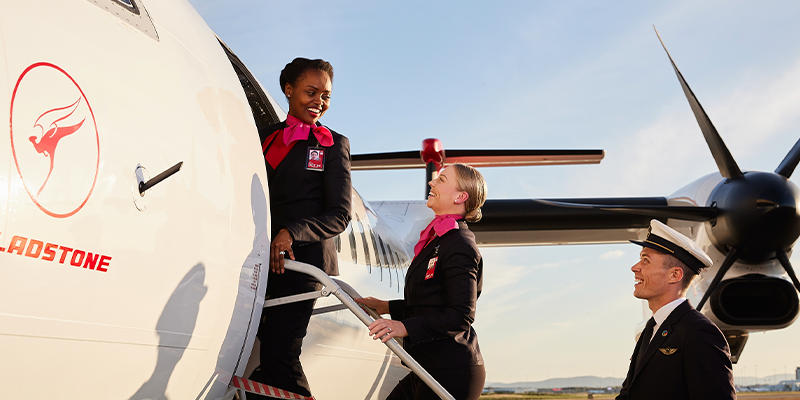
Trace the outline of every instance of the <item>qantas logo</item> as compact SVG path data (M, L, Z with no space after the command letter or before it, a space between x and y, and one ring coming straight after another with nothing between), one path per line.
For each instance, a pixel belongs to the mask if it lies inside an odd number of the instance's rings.
M99 134L92 109L83 91L76 81L63 69L51 63L37 63L28 67L18 78L11 100L11 138L12 150L18 173L31 200L45 213L55 218L65 218L75 214L87 203L94 189L99 169Z
M38 153L42 154L50 160L50 166L48 174L44 182L38 191L37 196L41 194L53 170L56 149L59 141L64 137L72 134L79 130L86 118L84 118L76 124L64 127L58 126L58 123L70 117L75 111L81 100L80 97L76 102L67 107L57 108L46 112L39 117L34 126L42 129L43 133L41 137L34 136L30 136L29 139Z

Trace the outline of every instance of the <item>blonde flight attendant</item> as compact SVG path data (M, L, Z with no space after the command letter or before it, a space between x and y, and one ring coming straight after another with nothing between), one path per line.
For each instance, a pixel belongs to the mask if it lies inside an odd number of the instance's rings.
M384 342L394 337L404 338L403 346L434 378L458 400L479 399L485 380L485 369L476 334L472 326L475 317L477 300L481 293L483 263L472 232L468 229L467 222L477 222L481 217L480 208L485 201L487 188L482 175L470 166L454 163L428 184L431 188L427 204L437 215L422 233L415 249L415 256L406 274L404 299L385 301L369 297L355 300L385 314L391 314L391 319L380 319L369 325L369 333ZM398 383L387 399L440 399L437 395L412 372Z

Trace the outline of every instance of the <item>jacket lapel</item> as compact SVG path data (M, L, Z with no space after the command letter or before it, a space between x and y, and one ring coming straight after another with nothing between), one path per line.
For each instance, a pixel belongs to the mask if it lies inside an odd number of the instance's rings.
M663 344L668 339L672 332L672 325L680 320L682 316L692 309L687 299L673 310L667 318L658 328L653 338L650 342L642 358L640 363L637 363L633 378L637 376L641 369Z
M436 247L440 239L441 238L437 235L420 251L419 255L414 258L405 276L411 276L412 272L417 269L420 265L424 265L427 270L427 262L431 257L431 252L435 251ZM458 219L458 229L468 229L467 223L462 219Z
M288 170L292 169L289 165L293 164L294 160L301 156L305 156L306 151L309 146L311 146L310 141L313 137L314 143L316 143L316 137L310 135L309 139L302 141L302 140L297 142L278 166L275 171L275 178L279 177L283 173Z
M435 249L438 244L440 237L437 236L429 242L420 252L414 259L408 270L406 274L407 277L412 276L413 272L421 266L424 266L427 270L427 263Z

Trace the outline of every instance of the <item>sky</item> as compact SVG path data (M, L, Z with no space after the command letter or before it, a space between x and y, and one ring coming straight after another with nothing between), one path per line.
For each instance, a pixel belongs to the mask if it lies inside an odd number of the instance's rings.
M447 149L604 149L607 155L600 165L483 169L491 199L665 196L717 169L653 27L657 27L670 53L743 170L773 171L800 136L800 3L785 1L666 1L662 2L532 1L394 1L280 2L257 0L189 0L208 24L286 109L277 79L282 67L297 56L329 60L335 68L332 103L321 122L349 138L353 154L419 149L423 138L439 138ZM513 382L586 375L624 378L634 345L634 329L643 317L643 303L632 296L634 278L630 268L637 260L640 247L632 245L482 248L485 269L484 286L475 323L487 369L487 382ZM734 371L736 378L789 374L800 366L800 322L784 330L752 334ZM425 175L420 169L388 172L353 172L354 187L367 200L421 200ZM800 270L800 257L792 257L793 264Z

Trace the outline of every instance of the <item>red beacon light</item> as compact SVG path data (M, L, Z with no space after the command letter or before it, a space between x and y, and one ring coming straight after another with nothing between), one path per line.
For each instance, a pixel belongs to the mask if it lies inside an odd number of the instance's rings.
M439 139L429 138L422 141L422 149L420 153L422 159L426 166L430 163L434 163L437 171L442 169L444 165L445 153L442 143Z
M425 198L428 198L429 189L427 183L427 181L435 179L438 175L438 172L444 167L445 153L442 143L439 139L429 138L423 140L420 155L426 167L426 177Z

